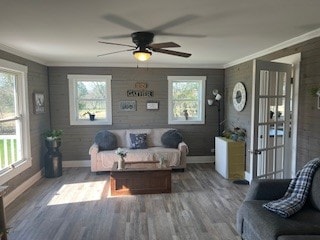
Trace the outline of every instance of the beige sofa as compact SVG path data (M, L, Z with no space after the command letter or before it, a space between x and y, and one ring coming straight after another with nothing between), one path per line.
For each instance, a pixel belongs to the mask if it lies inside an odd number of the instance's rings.
M116 136L117 142L118 147L127 149L127 155L124 161L158 161L161 157L168 161L169 165L174 169L179 169L184 170L186 166L186 156L188 152L188 148L185 142L179 143L178 148L167 148L162 144L161 139L162 134L173 128L161 128L157 129L136 129L114 130L108 130ZM100 151L98 146L95 142L90 148L89 153L91 157L91 171L94 172L106 171L110 171L112 167L114 162L118 161L119 156L114 153L116 149L112 150L106 150ZM130 133L136 134L145 133L147 134L147 149L130 149L131 140L130 139Z

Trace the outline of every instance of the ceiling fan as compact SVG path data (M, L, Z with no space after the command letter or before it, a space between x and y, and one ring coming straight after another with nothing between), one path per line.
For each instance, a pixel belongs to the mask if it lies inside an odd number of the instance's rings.
M191 56L191 54L189 53L181 52L165 49L166 48L172 48L179 47L181 46L173 42L153 43L154 33L152 32L145 31L141 31L139 32L135 32L131 34L132 42L136 44L134 45L130 45L111 42L101 41L99 41L99 43L112 45L116 45L121 46L130 47L130 49L112 52L104 54L98 55L98 57L103 56L109 55L117 53L129 51L133 51L133 54L136 59L140 61L144 61L148 60L151 56L152 52L156 52L187 58Z

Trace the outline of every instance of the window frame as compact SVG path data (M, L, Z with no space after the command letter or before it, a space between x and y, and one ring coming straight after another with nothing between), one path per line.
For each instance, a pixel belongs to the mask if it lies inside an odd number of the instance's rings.
M168 124L205 124L205 100L206 80L206 76L169 76L167 77L168 81ZM200 84L200 91L198 102L199 100L199 118L197 119L183 120L183 121L179 119L177 120L173 118L173 95L172 97L173 89L173 83L176 82L189 82L187 81L194 82L199 82Z
M112 76L110 75L82 75L68 74L67 76L69 83L69 109L70 121L70 125L112 125L112 103L111 88L111 84ZM76 84L76 83L80 81L104 81L106 84L107 89L106 90L106 111L110 112L110 114L107 114L107 118L105 119L96 119L93 121L88 120L84 119L78 119L77 103Z
M20 174L24 171L32 166L31 146L30 137L30 127L29 110L28 77L28 68L29 67L12 62L6 60L0 59L0 69L1 71L16 75L16 79L17 107L18 115L14 118L21 121L20 124L21 135L20 140L17 138L17 142L21 141L21 149L22 159L8 167L0 170L0 184L3 184Z

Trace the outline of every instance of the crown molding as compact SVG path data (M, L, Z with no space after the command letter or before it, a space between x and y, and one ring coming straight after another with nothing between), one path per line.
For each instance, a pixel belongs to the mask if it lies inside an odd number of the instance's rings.
M224 65L223 66L224 69L240 64L244 62L252 60L280 50L294 45L303 42L320 36L320 28L319 28L315 30L299 36L283 42L266 49L263 50L253 54L228 63Z
M44 61L36 57L25 53L21 51L8 46L1 43L0 44L0 50L7 52L12 54L26 59L43 65L47 66L47 63Z

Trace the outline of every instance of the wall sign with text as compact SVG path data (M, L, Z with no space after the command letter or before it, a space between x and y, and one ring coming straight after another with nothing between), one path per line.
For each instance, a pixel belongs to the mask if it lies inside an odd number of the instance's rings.
M151 90L127 90L127 97L152 97L154 96L154 92Z

